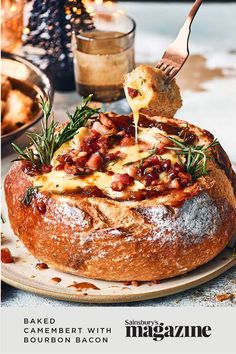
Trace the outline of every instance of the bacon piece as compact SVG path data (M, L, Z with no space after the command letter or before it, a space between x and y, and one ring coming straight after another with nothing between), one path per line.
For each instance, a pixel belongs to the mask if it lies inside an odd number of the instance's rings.
M50 173L52 169L52 166L50 165L43 164L42 167L42 172L45 173Z
M102 167L103 163L103 159L99 152L95 152L97 153L92 154L87 162L87 166L92 170L98 170Z
M133 137L129 136L125 137L121 140L120 145L123 146L131 146L135 144L135 139Z
M128 170L130 176L132 177L136 177L138 173L138 168L137 167L132 165L132 166L129 167Z
M180 187L179 181L176 179L175 179L171 181L169 187L171 189L179 189Z
M67 163L66 163L64 167L64 171L68 174L76 174L77 170L75 165L71 165Z
M115 174L113 177L113 181L118 181L125 185L130 185L134 182L134 178L131 176L130 176L126 173L122 174Z
M2 248L1 251L1 259L2 263L13 263L14 261L10 251L9 248Z
M160 144L162 148L168 146L173 146L173 144L168 137L165 136L159 133L156 133L155 136L160 142ZM159 149L159 146L158 147Z
M22 161L22 163L21 168L24 173L30 176L35 176L40 174L41 172L40 168L37 166L32 164L31 162L27 161Z
M162 172L163 171L169 171L171 167L171 160L169 159L165 160L161 163Z
M192 177L190 173L186 172L179 172L178 174L178 178L179 177L183 179L187 179L185 180L191 181L192 179Z
M111 184L111 188L115 191L122 191L124 190L126 186L124 184L119 181L113 181Z
M57 156L56 160L60 163L71 162L71 157L69 153L65 153L67 154L64 154Z
M64 168L65 164L63 163L59 163L56 167L55 169L61 171L59 170L64 170Z
M139 95L141 95L139 91L139 90L129 87L126 89L128 90L128 94L132 99L138 96Z
M110 133L110 128L109 128L106 126L97 121L95 121L92 126L91 128L92 130L97 132L102 135L105 135Z
M99 115L99 119L103 125L104 125L109 128L111 128L111 129L115 127L115 126L111 119L108 118L104 113L100 113Z

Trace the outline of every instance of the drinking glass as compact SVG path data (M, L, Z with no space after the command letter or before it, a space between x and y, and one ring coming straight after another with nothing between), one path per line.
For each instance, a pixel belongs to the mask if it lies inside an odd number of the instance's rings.
M94 100L105 102L115 101L124 97L123 82L124 74L130 72L134 67L134 50L135 24L134 20L122 13L117 12L115 13L96 13L93 18L94 29L88 31L84 31L79 33L73 32L72 43L74 58L74 66L76 85L78 93L84 97L92 93Z

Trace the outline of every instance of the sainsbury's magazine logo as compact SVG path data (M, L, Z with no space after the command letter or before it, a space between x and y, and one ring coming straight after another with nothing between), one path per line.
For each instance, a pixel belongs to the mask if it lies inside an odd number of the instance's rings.
M204 326L196 325L176 325L174 326L170 325L166 325L162 322L159 322L155 320L151 321L147 321L139 320L141 321L133 320L125 320L125 325L126 337L146 337L151 338L155 341L161 341L166 338L202 338L200 337L206 338L211 336L212 328L208 325Z

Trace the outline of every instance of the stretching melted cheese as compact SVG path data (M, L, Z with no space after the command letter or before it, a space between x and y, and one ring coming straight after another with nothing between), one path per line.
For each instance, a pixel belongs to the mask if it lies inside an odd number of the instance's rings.
M136 130L136 143L138 138L138 127L139 113L142 109L146 115L153 116L173 117L178 109L182 106L182 102L179 89L174 79L167 83L166 82L166 77L162 70L143 64L134 69L131 73L126 74L124 84L124 88L127 100L133 113Z
M113 176L108 173L97 171L90 175L86 176L82 176L66 174L64 171L59 171L54 169L49 173L32 177L33 186L42 186L39 191L49 191L59 193L76 191L76 189L91 186L96 186L112 198L122 196L123 192L117 192L112 190L110 186L113 180ZM166 133L154 127L150 128L140 128L139 143L128 147L116 146L108 152L112 153L119 151L124 154L124 158L110 163L107 168L107 171L111 171L115 173L126 173L129 171L130 163L138 161L150 155L150 151L158 142L158 138L154 136L158 133L166 136ZM52 161L53 168L58 164L56 157L61 154L68 152L68 150L79 146L79 137L84 136L85 130L82 135L82 131L70 141L62 145L55 154ZM173 163L178 162L177 155L172 151L171 151L162 155L162 159L170 159ZM136 191L145 188L144 184L136 180L134 184L128 187L130 191ZM165 172L160 174L160 180L165 180L167 176ZM181 140L178 136L173 136L178 139Z
M141 76L137 77L129 74L126 77L126 81L124 87L126 98L131 109L133 113L134 122L135 126L135 137L136 143L138 140L138 129L139 113L141 109L146 108L147 108L152 98L153 92L153 91L146 83L146 79ZM130 88L137 90L137 96L133 98L130 96L128 90Z

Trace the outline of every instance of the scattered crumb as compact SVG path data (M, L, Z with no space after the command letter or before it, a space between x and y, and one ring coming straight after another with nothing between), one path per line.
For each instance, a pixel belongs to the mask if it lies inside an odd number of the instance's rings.
M78 291L86 290L90 289L97 290L102 290L95 285L91 283L86 282L82 282L80 283L74 282L73 284L68 286L68 288L74 288Z
M231 293L227 293L223 294L220 294L215 296L215 300L221 302L228 300L230 300L234 299L235 295Z
M153 280L155 281L151 281L147 284L150 286L156 285L161 283L161 281L159 280Z
M129 285L137 287L141 285L141 282L139 281L134 281L136 280L132 281L127 281L123 282L123 285L129 286Z
M62 279L58 277L53 277L52 279L51 277L51 281L55 282L53 283L58 283L62 281Z
M49 268L47 264L43 263L37 263L35 267L36 269L40 270L44 270Z
M30 278L35 278L36 276L35 275L31 275Z
M2 263L13 263L14 261L14 259L9 248L2 248L1 251L1 259Z

